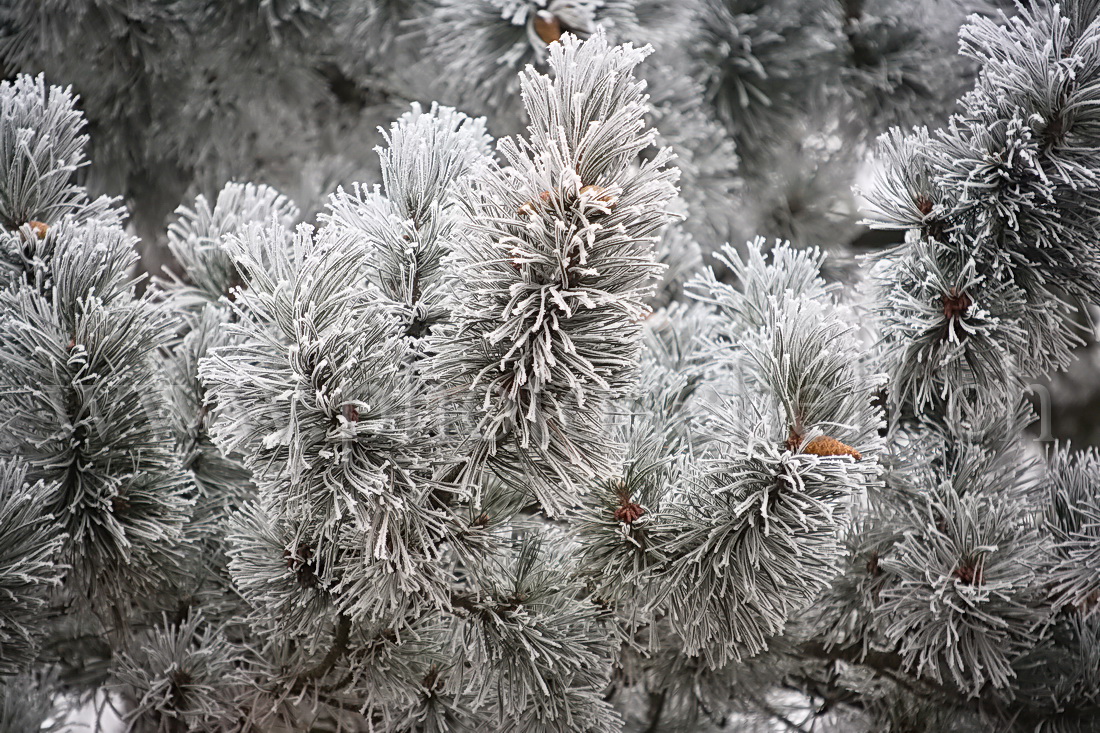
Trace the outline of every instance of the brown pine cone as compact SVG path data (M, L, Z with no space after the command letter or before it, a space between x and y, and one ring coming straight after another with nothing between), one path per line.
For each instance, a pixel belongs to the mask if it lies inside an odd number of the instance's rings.
M606 206L609 210L614 208L618 200L618 197L608 193L603 187L590 184L582 187L579 191L579 196L590 200L594 202L598 202Z
M853 448L833 438L826 436L820 436L810 441L802 450L803 453L816 455L824 457L835 456L849 456L858 461L862 458L861 454Z

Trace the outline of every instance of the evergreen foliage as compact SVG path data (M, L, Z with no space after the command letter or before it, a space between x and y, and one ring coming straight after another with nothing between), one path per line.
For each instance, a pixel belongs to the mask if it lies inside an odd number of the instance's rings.
M15 0L0 7L0 57L15 71L0 96L0 731L60 730L73 707L115 708L130 731L672 732L775 729L1082 733L1100 728L1100 456L1093 447L1037 446L1027 390L1088 354L1089 317L1100 301L1100 4L1087 0L1005 7L949 1L535 0L142 3ZM851 180L874 144L868 224L898 237L859 261ZM946 71L956 35L971 74ZM186 199L160 234L167 199Z

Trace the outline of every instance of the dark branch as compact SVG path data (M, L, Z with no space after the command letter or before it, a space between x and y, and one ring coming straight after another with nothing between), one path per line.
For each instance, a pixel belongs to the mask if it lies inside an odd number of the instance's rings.
M336 624L333 644L326 656L315 666L301 674L296 680L301 683L313 681L321 678L328 673L347 652L347 643L349 638L351 622L347 616L341 613L338 617Z

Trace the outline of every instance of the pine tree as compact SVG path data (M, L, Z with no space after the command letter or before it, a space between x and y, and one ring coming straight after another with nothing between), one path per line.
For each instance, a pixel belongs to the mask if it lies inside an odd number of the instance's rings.
M1087 317L1100 299L1100 117L1100 6L1090 0L1003 9L970 3L518 0L138 4L13 2L0 9L0 55L10 67L73 82L82 95L23 72L0 84L0 731L58 728L71 707L113 707L131 731L669 732L736 730L1095 731L1100 720L1100 453L1034 441L1038 418L1025 392L1086 354ZM891 243L859 260L851 177L873 147L868 222ZM968 72L946 72L957 30ZM187 200L157 234L169 198ZM377 168L361 153L377 142Z

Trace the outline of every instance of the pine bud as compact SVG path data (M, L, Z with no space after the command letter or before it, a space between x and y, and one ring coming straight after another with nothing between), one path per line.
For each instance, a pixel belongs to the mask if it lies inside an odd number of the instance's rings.
M965 560L958 566L954 572L955 577L963 584L972 586L981 585L983 581L983 569L980 564L969 560Z
M948 292L942 296L943 313L956 337L960 339L964 337L966 332L962 327L960 322L967 314L969 309L973 304L972 300L965 292L961 293L953 286Z
M225 287L223 294L231 300L235 301L240 290L247 288L247 284L239 270L235 265L231 265L230 275Z
M288 549L284 550L284 557L288 570L293 571L298 584L303 588L316 588L321 584L320 576L321 568L312 545L300 542L294 551Z
M538 37L548 45L560 39L562 32L562 28L560 20L551 12L547 10L540 10L535 13L533 21L533 27Z
M627 524L631 524L644 515L646 510L635 502L630 502L615 510L613 516L618 521Z
M619 500L620 506L614 511L613 516L615 520L629 525L634 523L646 513L644 508L631 500L631 493L625 482L621 480L616 480L612 482L612 487L616 495Z
M443 680L441 679L440 672L438 665L432 664L428 671L425 675L422 682L425 689L431 692L440 691L443 687Z
M174 709L182 707L187 704L189 696L194 694L191 688L195 685L195 678L188 670L177 667L168 673L166 678L168 682L167 693L167 700L170 708Z
M30 226L30 227L38 239L44 239L47 235L49 227L46 223L39 221L33 220L26 223Z

